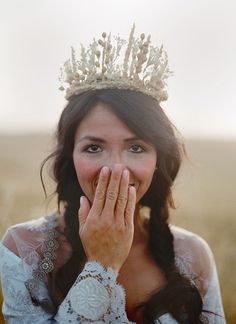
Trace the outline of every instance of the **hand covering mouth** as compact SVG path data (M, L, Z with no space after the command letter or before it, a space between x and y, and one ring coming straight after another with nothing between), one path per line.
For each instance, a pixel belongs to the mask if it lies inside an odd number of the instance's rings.
M129 183L129 187L134 186L132 187L136 187L135 183ZM98 181L96 181L94 185L95 185L95 189L97 187L98 183Z

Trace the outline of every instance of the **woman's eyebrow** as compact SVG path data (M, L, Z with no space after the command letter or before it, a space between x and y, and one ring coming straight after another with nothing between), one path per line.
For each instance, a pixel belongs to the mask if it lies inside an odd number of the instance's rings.
M85 135L81 137L77 142L79 143L85 140L93 141L103 143L107 142L105 141L107 140L97 137L98 136L89 135ZM130 142L140 140L138 141L143 140L138 137L134 136L129 138L124 139L124 142Z
M106 141L103 139L95 136L89 135L85 135L81 137L78 141L79 142L86 140L94 141L103 143Z
M126 142L139 141L137 140L141 141L142 139L138 137L134 136L135 137L131 137L124 140Z

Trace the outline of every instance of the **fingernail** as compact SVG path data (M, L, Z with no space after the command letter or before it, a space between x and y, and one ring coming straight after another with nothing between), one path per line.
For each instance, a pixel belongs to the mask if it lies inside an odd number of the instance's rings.
M83 199L84 201L83 196L81 196L80 199L80 205L84 204L83 203Z
M129 189L131 193L135 194L136 192L136 188L134 186L130 186Z
M106 166L105 165L102 169L102 173L103 175L107 175L109 172L109 168Z
M126 179L128 177L129 173L129 172L126 168L123 172L123 175Z

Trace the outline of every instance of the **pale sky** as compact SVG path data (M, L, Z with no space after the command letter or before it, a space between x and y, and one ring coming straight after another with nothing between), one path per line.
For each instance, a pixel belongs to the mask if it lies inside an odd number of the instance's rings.
M69 57L71 45L79 49L80 43L88 44L94 36L99 37L103 31L110 32L114 35L119 33L122 38L126 38L134 21L137 35L141 33L151 34L153 43L157 45L163 44L168 54L170 66L175 75L169 81L169 99L163 106L167 114L184 136L216 138L236 138L236 0L147 0L143 1L129 0L0 0L1 7L0 18L0 133L21 132L45 132L54 130L60 114L66 102L63 97L63 93L58 90L59 84L58 77L60 68Z

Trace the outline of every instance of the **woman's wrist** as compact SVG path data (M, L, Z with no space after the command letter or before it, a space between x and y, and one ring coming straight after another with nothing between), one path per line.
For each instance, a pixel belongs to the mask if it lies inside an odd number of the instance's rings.
M111 262L103 261L90 257L92 258L87 258L87 262L85 263L85 267L91 264L96 264L103 268L105 271L112 270L116 275L117 276L120 270L121 266L118 266L118 265Z

